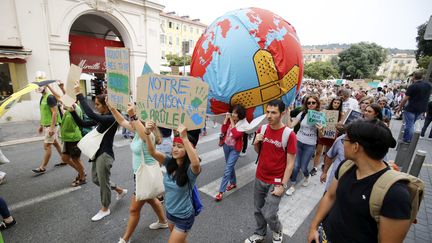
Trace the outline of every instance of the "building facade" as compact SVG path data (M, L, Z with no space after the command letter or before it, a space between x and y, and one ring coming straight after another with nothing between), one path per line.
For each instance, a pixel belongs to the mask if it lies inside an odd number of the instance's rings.
M160 14L161 19L160 26L161 31L160 35L161 57L164 60L166 55L171 54L181 56L183 56L182 47L182 42L189 42L189 49L186 55L191 55L198 40L207 27L205 24L201 23L199 19L192 19L188 16L178 16L174 12L164 13L164 12Z
M104 57L101 51L106 46L122 46L130 49L130 74L131 84L134 88L136 77L140 76L145 62L149 64L155 72L159 72L160 56L160 14L164 7L158 0L147 1L137 0L2 0L0 4L2 29L0 33L0 88L1 99L21 89L29 83L34 81L36 72L41 71L45 72L48 79L66 80L70 64L73 63L81 66L84 73L88 73L96 76L100 79L104 79L105 68ZM2 117L0 121L34 120L39 118L39 111L38 106L40 94L32 92L24 97Z
M389 55L387 59L379 68L377 75L385 77L384 81L399 80L404 80L412 73L417 69L418 64L416 60L414 55L410 54L402 53L398 53L400 54Z
M320 62L330 62L333 58L337 58L339 54L339 53L343 51L343 49L315 49L303 48L302 51L304 59L304 64L309 63L322 61Z

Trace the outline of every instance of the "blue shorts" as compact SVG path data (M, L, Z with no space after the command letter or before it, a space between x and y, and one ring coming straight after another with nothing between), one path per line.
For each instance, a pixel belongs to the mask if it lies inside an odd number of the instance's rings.
M166 215L168 222L174 225L175 229L179 230L178 231L186 233L191 230L193 224L194 222L195 216L193 213L190 217L186 218L185 219L176 217L167 212L166 211Z

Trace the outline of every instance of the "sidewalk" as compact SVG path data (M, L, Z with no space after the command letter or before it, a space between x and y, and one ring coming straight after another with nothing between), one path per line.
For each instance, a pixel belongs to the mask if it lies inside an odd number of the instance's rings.
M3 146L28 142L34 141L38 141L43 140L43 136L38 133L39 123L40 122L37 120L32 121L12 122L0 123L0 147Z
M407 243L427 243L432 242L432 148L432 141L422 138L420 138L417 145L416 150L422 150L427 152L427 154L422 168L420 172L419 178L423 180L425 184L425 188L424 197L419 210L417 217L417 224L412 225L408 234L404 242ZM391 120L391 129L395 138L397 138L401 125L401 121L397 120ZM394 159L396 155L397 151L393 149L389 153L389 159ZM424 121L420 121L420 130L423 125ZM430 133L426 133L427 136Z

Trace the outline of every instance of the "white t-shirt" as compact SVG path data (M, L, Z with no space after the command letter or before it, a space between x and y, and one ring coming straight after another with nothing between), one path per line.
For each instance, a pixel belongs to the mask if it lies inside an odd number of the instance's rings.
M304 144L312 145L316 145L317 139L317 130L316 126L312 126L307 123L307 114L302 121L300 125L300 127L297 133L297 140L303 143ZM304 112L300 112L296 117L295 119L299 121L300 121L302 113Z
M347 110L352 110L359 111L358 101L356 99L352 98L348 98L348 100L347 101L343 101L343 105L342 109L345 113L349 111Z

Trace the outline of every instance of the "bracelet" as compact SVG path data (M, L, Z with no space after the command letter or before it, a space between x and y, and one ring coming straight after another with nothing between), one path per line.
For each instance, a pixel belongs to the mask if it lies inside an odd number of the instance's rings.
M135 113L134 115L130 116L130 121L137 121L138 119L138 118Z

